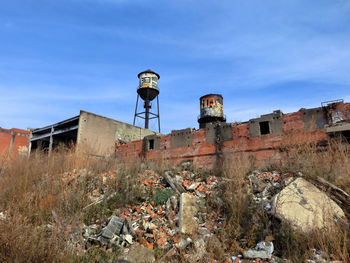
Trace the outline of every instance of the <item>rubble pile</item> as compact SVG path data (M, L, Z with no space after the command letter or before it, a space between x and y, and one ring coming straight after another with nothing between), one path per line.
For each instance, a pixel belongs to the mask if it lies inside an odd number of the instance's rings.
M108 251L118 250L122 262L155 262L155 251L162 250L161 262L178 262L184 259L189 262L218 262L207 255L207 245L209 240L214 240L222 247L228 248L225 244L220 244L219 239L215 236L223 227L224 219L215 211L208 211L207 200L213 196L218 197L219 187L227 182L226 178L216 177L212 175L204 176L185 169L180 171L170 170L161 174L151 170L145 170L137 175L138 188L144 198L139 203L116 208L107 220L97 220L94 224L82 226L81 249L85 251L92 247L98 247ZM269 220L275 217L289 222L297 228L293 220L298 221L303 215L302 209L312 210L311 205L314 201L314 197L310 195L304 186L313 187L311 193L317 192L317 199L320 205L331 203L333 211L337 211L337 219L346 223L346 218L342 211L325 193L306 181L300 173L294 174L288 173L282 174L276 171L268 172L254 171L248 175L243 182L246 192L253 202L255 209L259 208ZM225 254L226 262L286 262L275 255L274 239L272 229L268 229L265 240L252 244L247 242L241 245L240 255ZM107 192L106 188L110 182L116 178L117 171L110 171L99 175L87 187L87 197L91 202L86 208L94 206L112 198L116 193ZM64 174L63 179L68 183L90 174L86 171L76 171ZM277 200L282 200L281 196L286 190L289 198L294 198L287 207L280 206ZM284 211L293 206L294 211L300 211L301 215ZM134 256L138 254L148 258L141 261ZM302 226L299 230L305 231L309 230ZM319 252L315 253L315 258L320 258Z
M254 171L247 177L249 184L248 190L252 195L253 200L258 204L265 210L267 214L272 215L272 197L280 191L287 185L294 180L294 175L287 173L282 175L276 171L270 172L266 172Z
M141 245L151 250L155 250L155 247L169 251L166 256L171 257L177 254L178 250L183 249L192 244L195 249L205 251L205 245L192 240L188 235L202 235L203 238L208 237L217 230L223 220L216 216L214 222L209 220L205 203L205 199L212 194L218 184L218 179L214 176L209 176L205 179L201 178L196 174L186 170L179 172L166 171L163 176L152 170L147 170L138 175L141 186L141 191L148 195L146 199L141 203L137 205L129 205L116 209L107 222L100 224L94 224L83 227L83 237L86 243L86 248L96 245L110 249ZM100 190L96 189L88 193L90 200L94 202L105 198ZM111 173L107 173L102 176L102 182L104 177L110 177Z

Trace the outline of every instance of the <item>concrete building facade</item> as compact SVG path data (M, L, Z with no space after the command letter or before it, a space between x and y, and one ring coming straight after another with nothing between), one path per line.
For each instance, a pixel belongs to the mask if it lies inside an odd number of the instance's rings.
M30 152L37 150L50 152L56 147L61 144L68 145L74 145L91 155L102 156L107 156L115 153L116 145L124 144L132 141L141 140L148 135L156 135L157 133L153 131L128 124L88 112L81 110L79 115L63 121L40 128L31 130L30 147Z

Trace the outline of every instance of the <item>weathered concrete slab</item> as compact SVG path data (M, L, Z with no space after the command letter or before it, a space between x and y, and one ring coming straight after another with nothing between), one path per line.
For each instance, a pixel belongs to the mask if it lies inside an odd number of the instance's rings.
M350 123L338 123L334 125L330 125L325 127L326 133L333 133L345 131L349 131L350 129Z
M197 202L198 198L194 196L187 193L183 193L181 194L180 203L180 229L181 233L186 234L195 234L198 227L198 223L196 217L196 216L198 212L198 206Z
M345 217L344 213L340 207L323 192L307 181L301 178L298 178L284 188L280 193L274 196L273 201L273 213L280 219L289 221L293 226L305 232L309 232L313 229L331 228L335 226L335 218L340 217Z
M243 254L244 258L248 258L253 259L257 258L264 259L270 259L274 250L274 247L272 242L268 241L261 241L263 242L259 242L254 249L250 249L246 251L243 251Z

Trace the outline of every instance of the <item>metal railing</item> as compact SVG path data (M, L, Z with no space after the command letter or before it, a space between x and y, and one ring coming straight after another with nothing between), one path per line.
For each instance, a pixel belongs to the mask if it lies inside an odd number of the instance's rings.
M338 100L333 100L329 101L321 102L321 106L324 107L326 107L331 104L336 103L342 103L345 101L342 99L336 99Z

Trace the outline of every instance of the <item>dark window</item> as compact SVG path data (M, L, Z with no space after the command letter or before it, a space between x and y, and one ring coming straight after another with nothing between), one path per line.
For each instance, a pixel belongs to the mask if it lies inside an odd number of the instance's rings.
M262 121L264 122L259 122L260 130L260 134L263 135L270 134L270 132L269 121Z
M153 150L154 148L154 139L150 139L152 140L149 140L149 150Z

